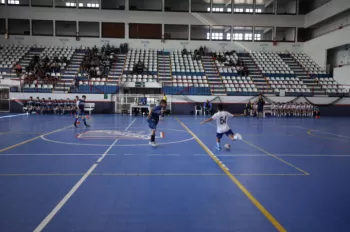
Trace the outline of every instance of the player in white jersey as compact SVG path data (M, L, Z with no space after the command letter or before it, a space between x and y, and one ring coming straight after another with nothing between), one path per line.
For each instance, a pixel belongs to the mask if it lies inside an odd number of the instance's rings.
M301 112L303 117L307 116L306 115L306 103L305 103L301 105Z
M270 107L271 107L271 112L272 116L276 116L276 111L275 113L276 108L276 104L273 102Z
M281 107L281 115L282 117L286 116L286 109L287 107L285 103L283 103Z
M291 116L292 114L292 104L290 101L287 106L287 110L288 116Z
M297 105L297 116L301 116L302 114L302 103L301 103Z
M223 106L219 104L218 108L218 112L215 114L210 118L200 123L202 124L215 120L217 125L216 144L216 148L217 150L221 150L220 141L224 134L230 138L233 141L242 139L241 135L237 133L233 133L229 126L228 122L229 118L231 118L235 116L228 112L223 110Z
M313 105L309 103L308 104L308 116L311 117L313 116Z
M296 112L295 114L296 103L291 103L291 115L294 116L295 116Z

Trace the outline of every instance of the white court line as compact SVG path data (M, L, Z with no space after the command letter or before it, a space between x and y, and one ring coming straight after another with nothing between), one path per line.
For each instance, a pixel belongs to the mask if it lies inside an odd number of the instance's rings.
M20 114L12 115L1 116L0 119L3 118L9 118L21 116L27 115L25 112L24 114Z
M300 126L294 126L292 127L299 128L303 129L317 132L326 134L336 136L343 138L350 139L350 137L345 136L331 133L327 132L314 129L302 127Z
M128 153L126 154L108 154L108 156L174 156L189 157L193 156L194 157L206 157L209 155L203 154L187 154L189 155L170 153L172 154L136 154ZM350 155L344 154L291 154L283 154L279 155L275 155L275 156L280 157L350 157ZM0 153L0 157L3 156L102 156L99 154L4 154ZM261 154L224 154L220 155L216 155L216 157L270 157L269 155Z
M36 228L33 232L41 232L53 218L57 213L66 203L78 189L84 182L87 178L95 169L98 165L99 164L95 163L90 168L74 186L65 196L56 206L45 218ZM116 139L109 147L99 159L99 160L101 160L96 162L100 162L114 146L118 139ZM126 130L130 128L132 124L137 120L135 119L127 126Z

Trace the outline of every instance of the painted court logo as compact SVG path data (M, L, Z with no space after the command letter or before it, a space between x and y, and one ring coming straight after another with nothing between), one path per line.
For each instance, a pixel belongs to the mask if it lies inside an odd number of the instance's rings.
M142 131L128 131L108 130L94 130L90 131L87 131L83 133L77 135L77 138L82 139L119 139L146 140L150 139L150 136L148 132Z

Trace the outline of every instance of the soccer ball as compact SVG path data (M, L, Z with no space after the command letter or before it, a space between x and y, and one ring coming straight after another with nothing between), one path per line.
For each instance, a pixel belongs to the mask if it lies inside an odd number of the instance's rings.
M229 144L225 144L225 148L226 150L230 150L231 149L231 145Z

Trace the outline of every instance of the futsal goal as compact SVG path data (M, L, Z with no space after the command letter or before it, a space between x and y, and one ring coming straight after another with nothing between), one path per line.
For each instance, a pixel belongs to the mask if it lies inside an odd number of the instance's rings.
M121 114L124 111L130 111L131 106L134 105L138 105L141 103L141 99L145 96L142 94L118 94L116 95L115 104L115 113ZM146 94L147 102L147 106L148 104L151 108L152 107L158 104L163 97L163 95L158 94L150 95ZM171 111L171 96L167 96L167 101L168 105L167 109Z

